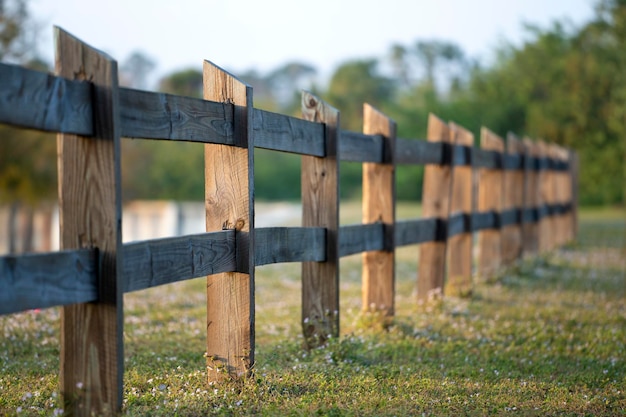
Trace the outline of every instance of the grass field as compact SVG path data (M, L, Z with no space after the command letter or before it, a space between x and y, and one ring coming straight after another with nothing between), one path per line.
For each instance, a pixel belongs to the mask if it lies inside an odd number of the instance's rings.
M471 299L446 299L440 305L418 308L415 303L416 246L398 250L396 316L389 329L383 330L378 317L360 315L360 257L354 256L341 261L341 336L322 348L307 352L301 350L299 264L260 267L256 276L256 366L250 379L210 387L204 378L205 312L204 279L199 279L125 295L125 372L124 416L279 415L370 416L441 415L626 415L626 228L623 215L599 211L582 213L578 243L511 268L496 283L476 285ZM58 308L0 317L0 415L60 415L62 411L58 392L59 312ZM359 215L347 214L349 221Z

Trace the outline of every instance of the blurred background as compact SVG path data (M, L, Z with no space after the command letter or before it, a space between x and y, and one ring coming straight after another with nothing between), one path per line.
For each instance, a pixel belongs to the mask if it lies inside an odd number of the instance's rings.
M472 130L477 141L483 125L505 138L508 132L574 148L579 154L581 166L579 200L583 206L620 207L624 204L626 120L626 4L625 0L564 1L399 1L318 1L311 5L292 1L152 1L0 0L0 60L45 71L53 69L52 25L57 25L118 60L122 86L197 97L202 97L202 59L210 59L253 86L255 107L299 117L301 89L311 90L341 111L342 129L362 130L362 104L368 101L397 121L399 138L424 138L428 112ZM177 220L197 211L204 198L203 146L197 144L123 140L123 198L126 204L124 240L134 240L203 230L202 209L198 219ZM0 253L55 249L56 224L56 142L53 135L0 125ZM260 202L300 200L299 156L255 150L255 193ZM400 200L420 201L422 167L397 168L397 193ZM361 190L361 164L341 163L341 194L344 199L359 198ZM168 224L151 236L156 224Z

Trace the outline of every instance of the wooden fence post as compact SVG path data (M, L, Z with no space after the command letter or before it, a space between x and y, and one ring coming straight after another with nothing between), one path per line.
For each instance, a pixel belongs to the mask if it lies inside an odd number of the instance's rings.
M304 119L325 124L325 157L302 156L301 188L303 211L302 227L324 227L326 231L326 262L302 262L302 317L303 333L306 347L311 348L322 345L331 337L339 336L339 247L338 243L339 221L339 163L338 154L339 112L329 105L308 92L302 92L302 114Z
M208 232L235 228L236 238L236 271L207 276L207 365L209 381L219 381L229 378L246 377L254 363L254 344L255 328L254 305L254 183L253 171L254 147L252 137L252 88L212 63L205 61L203 69L204 87L204 98L233 106L233 132L235 145L205 144L205 190L206 228Z
M460 297L470 296L472 289L472 231L453 236L448 239L448 253L447 257L448 271L445 287L444 294ZM472 166L453 166L452 171L450 207L450 215L458 214L471 215L473 206L473 183L472 179L473 171ZM473 146L474 138L472 133L460 126L450 122L449 126L450 132L450 141L452 145Z
M379 222L384 223L385 249L381 251L363 252L362 278L363 280L362 307L364 311L383 311L388 316L393 316L394 312L395 284L395 250L394 245L395 203L395 153L396 123L368 104L364 104L364 126L363 130L365 134L380 135L384 137L383 163L363 163L363 224Z
M506 170L504 173L504 195L503 210L519 209L523 209L524 203L524 172L521 170ZM521 257L522 249L522 229L521 224L512 224L504 227L502 231L502 256L505 264L509 265ZM514 134L509 133L507 137L507 153L513 155L522 155L524 151L522 143Z
M494 278L498 273L502 263L501 244L501 229L497 227L492 229L483 230L478 233L479 256L478 263L478 275L483 280L489 280ZM503 172L501 169L488 169L482 168L479 173L478 208L479 212L493 212L498 213L502 212ZM501 138L486 128L481 128L481 149L499 152L504 152L504 142Z
M570 222L569 227L572 229L569 237L570 241L574 241L577 239L578 231L578 186L579 164L579 158L577 153L573 150L569 150L568 160L569 164L569 168L568 172L571 192L570 197L571 208L570 215Z
M57 136L59 171L60 249L97 248L99 256L98 285L99 298L97 302L66 306L62 308L61 329L60 385L66 413L77 416L112 415L121 410L123 390L123 307L121 265L121 206L120 169L120 125L117 63L106 55L88 46L61 29L55 27L56 57L56 74L68 78L92 82L93 138L63 133Z
M551 193L552 186L551 177L551 172L544 162L549 156L548 145L543 141L538 141L536 144L538 151L538 156L542 162L538 175L538 184L541 211L543 214L539 222L539 252L542 253L547 251L550 249L551 235L552 230L551 219L546 209L552 202Z
M539 200L538 177L538 172L535 168L532 162L539 152L537 146L530 138L524 138L523 143L525 155L525 160L524 173L525 177L524 184L524 208L529 214L528 210L533 210L539 207ZM539 223L535 217L525 217L522 227L523 241L523 257L537 255L539 248L538 244L539 240Z
M440 233L441 241L422 243L420 247L417 288L418 303L423 303L441 298L443 294L443 288L445 279L446 259L447 233ZM422 217L429 218L438 218L444 222L447 222L449 214L450 188L451 184L451 165L430 165L425 166L422 200ZM428 142L441 142L449 145L450 135L448 125L431 113L428 120L427 138Z

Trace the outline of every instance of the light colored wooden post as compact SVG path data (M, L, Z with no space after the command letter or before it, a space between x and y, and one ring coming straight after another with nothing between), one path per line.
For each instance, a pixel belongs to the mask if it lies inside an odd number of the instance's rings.
M556 170L554 173L554 203L560 206L566 201L565 190L565 180L566 180L564 171L560 170ZM564 244L566 240L565 235L566 231L564 227L565 214L559 212L555 217L554 224L555 228L553 246L557 248ZM559 162L563 162L563 155L562 148L554 143L551 147L552 155L553 159Z
M417 297L420 304L442 298L445 277L446 259L447 232L441 241L422 243L420 247L417 287ZM451 165L427 165L425 168L422 199L422 216L426 218L438 218L447 223L449 214L451 179ZM428 120L427 141L434 142L450 143L450 134L448 125L431 113Z
M523 209L524 193L524 172L521 170L506 170L504 173L504 195L503 210L519 209ZM522 229L521 224L514 224L503 227L502 232L502 254L504 263L508 266L521 257L522 249ZM523 154L524 150L522 143L514 134L509 133L507 139L507 153L513 155L519 155Z
M93 83L92 96L94 134L92 138L60 133L57 137L59 171L60 249L97 248L99 255L98 288L99 300L93 303L77 304L63 307L61 319L61 337L60 384L67 414L77 416L112 415L121 410L123 390L123 286L121 280L121 211L119 96L117 63L106 55L88 46L59 28L55 28L56 54L56 74L71 79L85 80Z
M472 231L449 237L448 242L447 256L448 272L445 287L444 294L459 297L466 297L471 295L472 287ZM472 177L473 171L471 166L453 166L450 203L450 215L459 214L471 215L473 202L473 194ZM451 145L473 146L474 138L472 133L460 126L450 122L449 124Z
M207 365L209 381L219 381L229 378L237 378L247 376L254 362L254 332L255 328L254 307L254 189L253 166L254 150L252 140L252 88L212 63L205 61L203 70L204 86L204 98L234 106L233 118L234 146L214 144L205 144L205 188L206 230L210 232L225 229L236 229L236 271L207 276Z
M331 337L336 337L339 333L339 250L338 243L339 221L339 171L338 154L339 112L329 105L308 92L302 92L302 113L304 119L325 124L325 157L302 156L301 188L303 209L303 227L324 227L326 231L326 262L302 262L302 317L303 333L306 347L311 348L322 345Z
M545 207L551 204L551 191L552 187L551 172L548 167L543 166L538 173L539 175L539 190L540 200L539 205ZM544 209L544 215L539 222L539 250L542 254L550 249L551 241L552 226L551 218ZM549 152L547 144L543 141L539 141L535 144L538 146L538 157L544 160L549 157Z
M396 132L396 124L390 119L370 105L364 104L364 134L382 135L384 139L383 163L363 163L363 224L379 222L384 223L385 249L381 251L364 252L362 270L363 274L362 307L364 311L382 311L388 316L393 316L394 312L395 284L395 260L394 237L395 209L395 165L394 161Z
M569 165L569 171L568 171L570 183L570 188L571 192L570 197L571 208L570 217L570 225L571 230L570 237L570 241L576 240L578 233L578 182L579 158L577 153L573 150L569 150L569 155L568 159Z
M501 229L495 228L493 229L483 230L478 233L479 256L478 263L478 276L483 280L490 280L496 277L502 264L501 243ZM484 169L480 169L478 207L479 212L488 212L490 211L498 213L502 212L503 172L501 169ZM498 136L486 128L481 128L481 148L485 150L504 152L504 143L501 137Z
M534 209L539 206L538 173L535 169L534 164L532 161L538 153L537 145L530 138L524 138L523 143L525 155L525 164L524 173L525 177L524 184L524 209ZM523 240L523 254L525 257L534 256L538 253L539 226L537 221L526 219L523 224L522 228Z

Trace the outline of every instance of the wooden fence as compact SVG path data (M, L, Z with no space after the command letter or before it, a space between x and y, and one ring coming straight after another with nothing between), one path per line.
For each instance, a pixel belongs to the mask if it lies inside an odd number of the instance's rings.
M303 120L253 108L251 88L212 63L204 61L204 100L118 87L117 62L61 30L56 28L56 76L0 63L0 123L58 133L61 252L0 257L0 314L8 314L29 309L62 306L60 389L70 412L82 415L115 413L122 405L123 345L123 293L207 275L207 363L210 381L247 374L254 360L254 275L256 266L284 262L302 262L302 325L306 342L312 348L339 334L339 258L363 252L363 307L394 315L395 247L419 244L418 300L423 301L446 294L469 294L472 283L472 232L478 232L478 276L487 279L518 258L551 249L573 239L576 228L576 154L560 147L510 136L507 142L485 128L481 133L480 148L473 147L473 135L458 125L429 117L427 140L397 139L395 123L373 107L364 105L364 133L341 130L339 112L306 91L302 96ZM120 141L121 137L197 142L205 144L206 214L207 233L121 244ZM302 154L302 227L254 228L254 147ZM401 221L395 220L395 166L402 164L424 164L423 218ZM340 160L363 163L363 225L338 226ZM473 178L478 175L477 207Z

